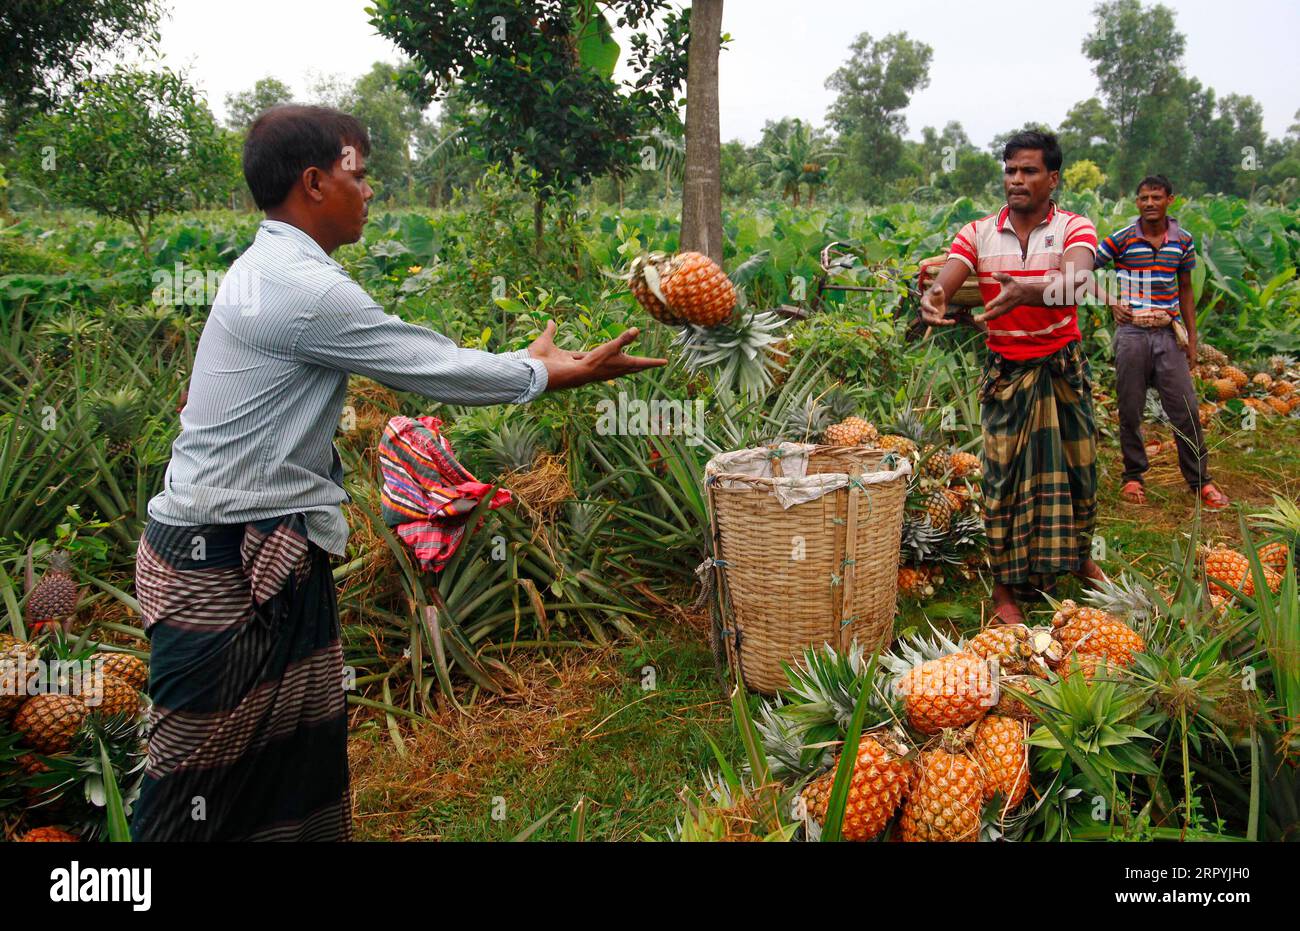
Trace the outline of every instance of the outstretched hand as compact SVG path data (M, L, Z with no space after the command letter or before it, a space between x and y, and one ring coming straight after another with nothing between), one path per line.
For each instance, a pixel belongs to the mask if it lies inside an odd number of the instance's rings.
M548 390L553 391L611 379L667 364L666 359L629 356L622 351L639 336L639 328L630 328L617 337L590 350L579 352L572 352L558 348L553 341L558 326L553 320L548 322L543 332L528 348L530 356L544 362L548 373Z
M1001 286L999 293L985 304L984 311L974 316L973 320L977 323L982 323L999 317L1019 306L1028 302L1029 296L1024 286L1015 278L1005 273L998 273L994 276Z
M941 285L936 281L923 293L920 305L921 317L929 326L951 326L958 320L946 316L947 310L947 300L945 292Z

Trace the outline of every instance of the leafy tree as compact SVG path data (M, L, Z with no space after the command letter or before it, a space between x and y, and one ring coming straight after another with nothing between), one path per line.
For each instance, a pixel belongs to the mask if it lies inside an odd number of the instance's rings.
M102 78L87 80L52 113L33 120L18 136L21 172L51 196L130 223L148 262L152 229L157 216L221 201L238 183L238 160L234 135L220 128L200 96L182 77L168 70L141 72L119 67Z
M914 92L928 86L932 50L929 45L909 38L906 33L893 33L877 41L864 31L852 42L849 59L826 80L826 87L837 94L827 113L828 121L841 138L840 146L846 153L845 168L852 176L852 185L862 192L877 189L884 180L898 175L897 166L903 149L902 134L907 130L904 112Z
M274 77L268 76L257 81L251 89L226 95L225 102L227 113L227 124L230 128L243 133L261 113L275 106L293 102L293 93L288 86Z
M738 139L722 144L720 157L722 190L725 197L740 200L751 198L757 194L761 183L759 172L755 164L755 152Z
M676 95L685 77L687 31L684 17L668 9L668 0L628 0L599 4L618 15L616 26L633 30L630 62L635 78L619 86L612 77L620 50L612 35L614 29L593 0L375 0L369 9L372 25L413 60L414 68L402 80L422 106L458 83L471 106L464 132L467 142L484 160L516 166L521 181L534 193L534 233L540 247L544 202L553 193L570 191L600 175L626 173L639 155L638 135L676 107ZM647 33L655 14L667 11L655 39Z
M1106 177L1096 163L1086 159L1082 159L1074 162L1064 169L1062 176L1063 183L1068 190L1082 192L1097 191L1106 183Z
M367 163L368 174L379 180L378 197L385 199L403 191L410 195L413 163L411 152L416 134L424 122L420 109L412 98L400 85L402 70L384 62L377 62L343 94L339 108L357 117L366 127L372 141L372 151Z
M830 168L834 163L836 153L825 147L823 135L796 118L780 121L770 135L765 127L766 140L759 148L758 173L766 185L780 192L782 198L790 198L794 207L800 206L801 186L809 187L809 205L815 201L815 191L825 183Z
M996 136L989 144L989 150L991 154L1000 164L1005 146L1011 137L1022 131L1035 131L1045 133L1054 132L1048 124L1034 121L1030 121L1017 128L1006 131ZM1066 157L1069 153L1063 153Z
M12 132L35 112L47 112L76 81L90 74L91 67L109 54L136 44L152 44L158 40L157 23L162 9L159 0L6 0L0 10L0 76L0 117L7 132Z
M1078 161L1089 161L1099 166L1109 164L1115 153L1116 130L1114 121L1098 96L1074 104L1058 128L1058 136L1067 166Z
M1110 115L1116 126L1119 142L1127 141L1146 97L1166 94L1172 90L1171 83L1180 76L1185 37L1176 28L1173 10L1160 3L1146 9L1139 0L1110 0L1094 6L1095 30L1083 40L1082 50L1091 61Z

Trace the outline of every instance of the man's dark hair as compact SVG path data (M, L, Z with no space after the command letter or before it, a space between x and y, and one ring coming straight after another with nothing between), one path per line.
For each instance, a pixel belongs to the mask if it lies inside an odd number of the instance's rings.
M1160 188L1164 190L1167 196L1172 197L1174 192L1172 184L1167 177L1159 174L1146 176L1138 184L1135 190L1135 194L1139 193L1144 188Z
M243 146L242 161L244 176L257 207L264 210L281 205L301 175L309 166L328 171L341 158L344 145L353 145L364 157L370 155L370 140L365 128L357 118L328 107L288 104L270 108L258 116L249 129Z
M1055 134L1028 130L1015 133L1006 143L1003 152L1004 162L1012 157L1016 152L1026 149L1040 150L1043 154L1043 161L1049 171L1060 171L1063 159L1062 152Z

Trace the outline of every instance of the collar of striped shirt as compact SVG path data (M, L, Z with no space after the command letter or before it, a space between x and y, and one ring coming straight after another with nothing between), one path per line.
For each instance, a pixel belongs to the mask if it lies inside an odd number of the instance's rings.
M316 240L303 230L287 222L269 219L263 219L259 224L259 229L264 229L271 233L286 236L301 245L312 258L316 258L327 264L341 269L343 266L326 253Z
M1167 245L1172 241L1177 242L1181 237L1181 230L1177 220L1173 217L1167 217L1167 226L1160 247ZM1137 237L1146 240L1146 234L1139 215L1132 221L1131 228Z
M1008 223L1011 210L1009 205L1004 205L999 212L997 219L996 226L998 232L1003 232L1005 227ZM1049 209L1045 217L1036 227L1045 225L1051 222L1055 215L1057 208L1055 200L1049 200Z

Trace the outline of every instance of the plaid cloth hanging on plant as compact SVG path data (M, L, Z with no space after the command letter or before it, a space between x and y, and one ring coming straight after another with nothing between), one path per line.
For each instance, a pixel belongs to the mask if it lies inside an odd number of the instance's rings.
M478 481L456 460L449 441L441 433L442 421L432 416L416 418L400 416L389 419L379 446L380 465L384 481L381 497L382 518L412 550L422 570L440 571L455 552L464 535L466 518L493 486ZM500 488L493 496L488 507L495 508L512 503L511 492Z

